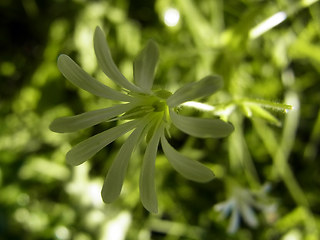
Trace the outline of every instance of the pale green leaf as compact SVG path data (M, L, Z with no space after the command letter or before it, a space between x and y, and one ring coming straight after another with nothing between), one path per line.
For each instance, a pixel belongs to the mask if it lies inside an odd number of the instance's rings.
M230 221L228 227L228 232L230 233L234 233L238 230L240 223L240 215L238 209L236 205L234 205L232 209L232 211Z
M127 102L133 101L133 98L120 92L116 91L101 83L92 77L77 65L69 56L63 54L59 56L57 65L61 73L72 83L78 87L91 93L97 96L113 100L117 100Z
M202 118L190 117L181 115L170 109L170 115L172 122L177 128L186 133L192 136L202 138L219 138L228 136L235 128L229 123L223 121L219 119L214 119Z
M258 117L260 117L270 122L271 123L275 124L277 126L281 126L281 122L273 115L268 111L263 108L262 107L255 104L249 104L249 107L254 115Z
M223 81L221 77L217 76L208 76L204 78L197 82L191 83L185 85L179 89L167 99L167 102L168 106L173 107L188 101L194 100L194 99L202 97L206 97L212 94L218 90L223 86Z
M92 111L83 113L78 115L66 117L62 117L54 120L49 127L51 131L58 132L58 133L73 132L82 129L90 127L97 124L115 117L131 109L135 105L129 104L121 104L111 107Z
M131 91L137 92L141 92L141 89L136 86L130 82L124 77L115 64L112 58L110 50L104 34L102 30L98 27L96 27L94 35L94 48L95 52L99 65L105 74L112 80L119 85Z
M159 50L157 45L154 41L150 40L149 41L147 45L143 50L137 57L134 62L134 80L137 85L147 92L149 92L151 89L153 85L155 68L159 57Z
M163 131L163 127L158 127L147 146L146 151L144 155L141 172L140 177L140 182L139 184L141 201L143 205L149 212L156 213L158 212L158 205L155 187L155 180L154 182L155 174L155 163L159 142L161 134Z
M125 176L130 158L135 147L138 143L141 135L145 127L145 123L140 124L127 139L120 149L109 170L104 183L101 193L104 202L110 203L117 199L120 194Z
M250 227L254 227L258 226L258 222L257 217L256 217L253 209L245 202L244 202L239 203L239 204L241 215L243 219Z
M139 120L135 120L112 128L93 136L81 142L74 147L67 153L66 158L67 162L71 165L78 165L84 162L93 156L103 148L124 134L134 128L137 124Z
M178 152L171 146L163 135L161 138L161 144L165 155L175 170L181 174L183 176L188 179L199 182L207 182L213 179L214 175L212 171L208 168L202 164L189 158L184 156Z

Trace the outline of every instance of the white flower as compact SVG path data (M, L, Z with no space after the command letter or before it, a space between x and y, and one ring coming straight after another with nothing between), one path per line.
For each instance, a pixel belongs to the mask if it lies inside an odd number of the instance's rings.
M72 165L79 165L95 155L99 151L122 135L130 131L133 131L120 149L109 170L102 189L102 199L108 203L113 202L120 194L129 160L135 147L141 141L146 140L148 144L144 154L140 178L140 195L143 206L150 212L156 213L158 208L154 181L155 163L158 147L160 141L164 153L175 170L188 179L200 182L206 182L212 180L214 176L211 170L200 163L192 160L180 154L169 144L166 137L169 133L169 128L172 124L182 131L192 136L202 138L218 138L228 136L233 130L233 126L219 119L205 119L179 115L174 108L183 103L197 98L209 96L220 88L223 83L221 78L217 76L208 76L197 82L188 84L179 89L173 94L165 90L152 91L155 70L159 55L157 44L151 40L135 60L133 65L134 75L134 84L128 81L121 73L113 61L105 36L101 29L97 26L94 36L94 48L99 65L105 74L118 85L125 89L125 93L114 90L96 80L79 67L68 55L60 55L58 59L58 67L61 73L73 84L99 97L125 102L111 107L83 113L75 116L58 118L51 123L50 130L57 132L71 132L90 127L108 120L129 120L124 123L93 136L79 143L68 152L66 158L68 163Z

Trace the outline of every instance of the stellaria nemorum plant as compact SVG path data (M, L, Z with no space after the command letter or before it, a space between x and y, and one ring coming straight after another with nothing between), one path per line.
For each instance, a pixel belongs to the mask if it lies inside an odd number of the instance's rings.
M103 31L97 26L94 35L94 48L99 66L107 76L125 91L117 91L103 84L92 77L82 69L69 57L63 54L58 57L58 67L61 73L72 83L82 89L99 97L124 102L110 107L83 113L78 115L59 118L53 121L49 128L53 131L60 133L71 132L90 127L105 121L116 120L123 123L95 135L77 144L67 153L66 158L68 163L75 166L83 163L109 144L126 133L132 131L121 147L108 171L102 190L102 197L105 203L113 202L120 194L131 155L137 145L142 141L146 141L147 143L143 158L140 174L140 196L143 206L152 213L156 213L158 209L154 178L155 174L155 162L160 142L164 153L174 169L187 179L199 182L208 182L214 178L213 172L204 165L181 154L170 145L167 139L170 135L169 129L171 124L183 132L197 138L220 138L228 136L234 129L230 123L216 118L201 118L181 115L177 111L178 106L186 102L211 95L222 87L224 81L218 76L207 76L197 82L186 84L173 93L165 90L153 90L154 74L158 60L159 52L157 44L151 39L133 63L134 83L127 80L118 69L113 60Z

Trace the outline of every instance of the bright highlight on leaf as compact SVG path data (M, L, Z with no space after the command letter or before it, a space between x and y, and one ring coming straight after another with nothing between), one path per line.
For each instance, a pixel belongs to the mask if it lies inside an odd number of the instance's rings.
M198 102L192 101L187 101L189 102L185 102L182 104L180 105L196 109L202 111L213 111L215 108L213 106L206 104Z
M287 16L285 12L278 12L259 24L250 31L249 35L251 39L254 39L260 36L274 27L278 25L282 22L287 18Z

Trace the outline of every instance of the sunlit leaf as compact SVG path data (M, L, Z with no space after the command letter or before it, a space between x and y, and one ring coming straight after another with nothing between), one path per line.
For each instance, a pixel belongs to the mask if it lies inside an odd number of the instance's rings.
M171 107L176 106L185 102L193 100L197 98L209 96L218 90L223 86L223 81L221 77L217 76L208 76L204 78L197 82L191 83L185 85L179 89L167 99L167 104Z
M164 136L162 136L161 139L161 144L165 155L175 170L177 171L183 176L188 179L199 182L207 182L213 179L214 175L212 171L208 168L202 164L198 162L184 156L175 150L168 142Z
M134 62L134 82L144 90L148 92L151 90L153 84L154 78L154 74L159 55L159 50L157 45L154 41L150 40L147 45L143 50L137 57Z
M137 124L139 120L133 120L135 121L128 122L107 130L91 137L81 142L74 147L67 153L66 158L68 164L74 165L78 165L84 162L93 156L103 148L127 132L134 128Z
M218 119L199 118L193 117L183 116L174 112L173 110L170 110L170 116L173 123L177 128L186 133L192 136L202 138L219 138L228 136L235 129L231 124Z
M61 73L72 83L78 87L91 93L97 96L109 99L129 102L133 99L129 96L114 90L101 83L92 77L78 66L69 56L63 54L58 57L58 67Z
M68 117L63 117L56 119L52 122L50 126L50 130L56 132L60 133L69 132L73 132L82 129L87 128L117 116L131 109L134 106L131 104L120 104L115 106L108 108L101 109L87 112L77 115Z
M112 58L110 50L104 34L102 30L98 27L97 27L94 34L94 46L95 52L99 65L105 74L112 80L119 85L129 90L136 92L141 92L141 89L136 86L130 82L124 77L115 64Z

